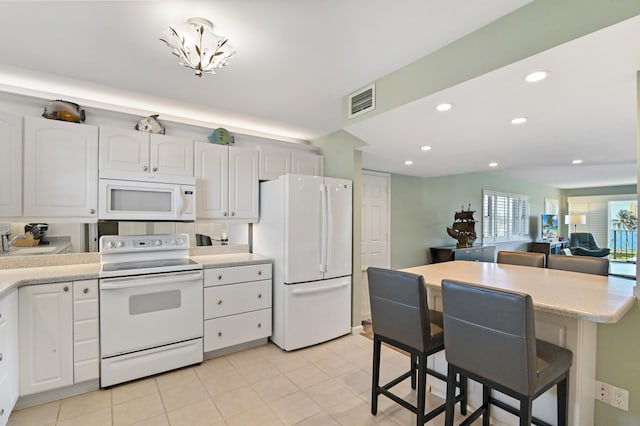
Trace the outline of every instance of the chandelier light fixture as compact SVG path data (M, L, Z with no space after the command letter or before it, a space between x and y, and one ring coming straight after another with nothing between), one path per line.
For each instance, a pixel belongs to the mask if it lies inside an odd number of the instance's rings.
M190 18L183 24L170 26L163 34L167 37L159 39L172 49L172 53L178 57L180 64L195 71L196 76L201 77L203 73L215 74L215 70L223 67L228 64L227 60L235 53L227 38L214 33L212 21L202 18Z

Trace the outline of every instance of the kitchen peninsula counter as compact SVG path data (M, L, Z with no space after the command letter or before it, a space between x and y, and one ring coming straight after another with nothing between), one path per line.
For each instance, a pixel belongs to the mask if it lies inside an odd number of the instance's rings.
M597 330L599 326L618 322L636 302L634 294L635 281L613 276L602 276L550 269L492 263L453 261L402 269L423 276L428 287L428 298L429 306L438 310L442 309L441 283L444 278L489 287L531 294L535 311L536 337L571 350L574 356L569 376L569 426L594 426ZM533 414L552 424L556 418L554 389L537 398ZM493 423L512 425L515 418L498 409L492 410ZM469 400L471 406L478 407L482 401L481 386L469 386ZM443 355L437 353L430 362L433 368L446 374L446 361ZM434 392L444 394L444 385L438 381L433 381Z

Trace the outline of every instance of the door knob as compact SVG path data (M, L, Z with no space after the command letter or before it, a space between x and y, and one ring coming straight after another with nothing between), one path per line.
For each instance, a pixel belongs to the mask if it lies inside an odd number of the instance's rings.
M86 294L90 291L89 290L88 288L84 288L83 291L84 294Z
M63 289L64 292L68 292L69 291L69 287L68 286L64 286Z

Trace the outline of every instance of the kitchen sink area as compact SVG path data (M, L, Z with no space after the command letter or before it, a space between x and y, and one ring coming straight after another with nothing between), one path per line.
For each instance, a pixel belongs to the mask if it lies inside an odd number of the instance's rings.
M61 248L57 246L37 246L35 247L21 247L12 249L5 255L12 256L39 255L40 254L52 254L60 252Z

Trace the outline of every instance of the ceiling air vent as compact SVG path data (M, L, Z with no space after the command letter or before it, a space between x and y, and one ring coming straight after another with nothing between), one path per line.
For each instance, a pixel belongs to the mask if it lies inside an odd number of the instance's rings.
M375 83L370 85L354 93L349 96L349 119L359 115L375 109Z

